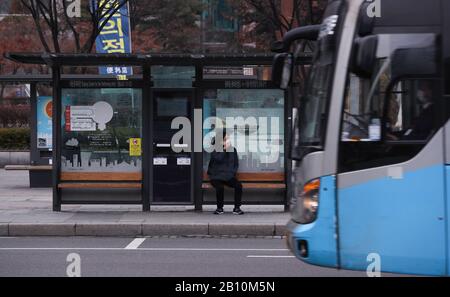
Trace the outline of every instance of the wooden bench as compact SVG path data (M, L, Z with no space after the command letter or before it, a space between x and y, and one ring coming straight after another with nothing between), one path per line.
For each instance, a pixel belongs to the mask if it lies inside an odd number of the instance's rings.
M143 184L139 183L87 183L83 182L81 183L60 183L57 188L66 189L102 189L106 188L111 189L141 189Z
M60 177L61 183L58 184L58 188L63 189L142 189L142 182L141 184L142 177L142 173L111 173L89 172L62 172Z
M29 177L29 184L30 188L45 188L52 187L52 174L53 166L49 165L6 165L4 170L11 171L28 171Z
M5 170L16 171L22 170L26 170L31 171L29 170L36 171L50 171L52 170L52 166L50 165L6 165L5 168Z
M285 189L286 187L286 185L281 183L253 183L241 182L244 189ZM208 182L204 182L202 185L202 189L213 189L213 186Z
M237 173L237 179L241 182L244 189L286 189L284 173ZM205 172L203 178L202 189L213 189L213 187L209 181L209 178Z

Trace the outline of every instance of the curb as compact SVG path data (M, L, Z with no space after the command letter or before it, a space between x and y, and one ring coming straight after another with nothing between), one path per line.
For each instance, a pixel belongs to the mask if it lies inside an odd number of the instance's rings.
M8 236L9 234L9 229L8 231L9 227L8 224L2 223L0 223L0 236Z
M8 224L8 236L73 236L75 233L75 228L74 224L40 224L20 223Z
M246 225L230 224L209 224L209 235L217 236L224 235L252 236L271 236L275 235L275 225L263 224L259 225L251 224Z
M207 223L201 224L156 224L134 223L57 223L40 223L36 224L28 223L0 223L0 236L11 236L22 237L27 236L31 237L36 236L87 236L110 237L127 237L150 236L283 236L286 229L285 225L275 224L211 224Z
M208 235L209 225L207 224L142 224L142 235L145 236L185 236L204 235Z
M86 224L75 224L74 229L75 231L74 236L110 236L115 237L115 236L119 237L121 236L125 237L132 236L138 236L142 234L142 224L124 224L120 223L114 224L113 223L109 224Z

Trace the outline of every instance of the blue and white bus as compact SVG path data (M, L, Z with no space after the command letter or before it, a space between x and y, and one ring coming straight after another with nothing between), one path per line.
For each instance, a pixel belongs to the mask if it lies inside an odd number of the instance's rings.
M292 217L288 227L288 245L298 259L311 264L342 269L367 270L371 254L379 255L381 271L410 274L450 275L450 235L449 230L450 194L450 0L334 0L328 2L322 26L297 30L297 39L314 37L317 42L306 88L300 99L293 140L291 157L296 163L292 182L294 186L291 207ZM274 73L281 85L290 79L293 54L285 53L275 59ZM292 48L295 34L291 34L277 50Z

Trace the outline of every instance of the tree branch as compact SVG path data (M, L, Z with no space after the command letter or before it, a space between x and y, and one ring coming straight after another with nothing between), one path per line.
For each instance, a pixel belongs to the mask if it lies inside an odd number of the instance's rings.
M52 33L54 43L55 51L55 52L59 53L60 52L59 37L59 25L58 16L57 5L56 1L58 0L54 0L51 2L52 8L52 17L53 22Z
M66 0L62 0L63 7L65 20L67 23L72 32L74 37L74 41L77 54L79 52L80 52L81 47L80 42L80 36L78 32L76 30L72 22L70 17L68 16L67 9L67 4Z
M28 9L31 14L37 30L39 38L46 52L51 52L50 48L44 35L40 22L40 14L38 9L34 0L28 0L30 1L25 0L21 0L21 2L24 6L24 7Z

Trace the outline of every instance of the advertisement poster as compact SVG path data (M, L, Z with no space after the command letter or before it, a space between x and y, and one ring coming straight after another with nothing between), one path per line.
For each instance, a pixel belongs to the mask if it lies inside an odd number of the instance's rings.
M103 101L99 101L92 106L73 106L67 105L65 108L65 130L68 132L97 131L97 127L100 131L104 131L106 128L106 124L112 120L114 114L113 107L108 103Z
M48 96L39 96L37 99L37 147L40 149L52 149L52 97Z

